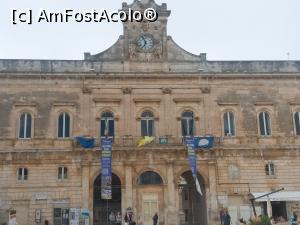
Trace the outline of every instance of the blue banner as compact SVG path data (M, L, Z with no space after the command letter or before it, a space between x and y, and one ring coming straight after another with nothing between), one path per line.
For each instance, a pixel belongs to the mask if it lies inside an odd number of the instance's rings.
M195 142L194 138L186 138L185 141L187 148L189 161L191 168L192 174L194 178L197 176L196 163L196 159L195 146Z
M206 137L196 137L194 138L195 142L195 148L203 148L208 149L213 147L214 143L214 137L212 136L208 136Z
M76 136L76 141L78 141L81 146L85 148L93 148L95 145L95 139L92 137L86 137L78 136L77 138Z
M102 152L101 157L101 198L104 199L112 199L112 151L112 139L104 138L106 139L101 139L101 148Z
M201 187L198 180L197 175L197 158L195 150L195 145L196 141L194 137L192 138L187 138L185 139L185 143L187 147L189 161L191 168L192 174L195 181L196 188L197 192L201 195L203 195L201 189Z

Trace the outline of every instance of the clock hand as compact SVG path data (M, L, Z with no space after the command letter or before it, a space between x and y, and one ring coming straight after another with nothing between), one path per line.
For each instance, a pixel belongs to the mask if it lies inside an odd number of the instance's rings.
M142 36L143 41L144 43L142 47L143 48L146 44L146 40L144 36Z

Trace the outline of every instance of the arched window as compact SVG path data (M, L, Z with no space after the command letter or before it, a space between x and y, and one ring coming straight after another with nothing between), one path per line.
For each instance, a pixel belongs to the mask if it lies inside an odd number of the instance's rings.
M193 136L194 134L194 117L193 112L187 111L186 111L182 113L181 118L181 124L182 132L182 136Z
M141 136L154 136L154 116L152 112L150 111L146 111L142 113L141 118Z
M20 117L19 128L19 138L25 139L26 138L31 138L32 128L32 117L30 113L25 112L23 113L22 113Z
M267 163L265 166L265 172L267 176L274 176L275 174L275 167L273 163Z
M60 180L64 179L67 179L68 177L68 168L63 166L59 167L58 168L58 179L62 179Z
M18 180L27 180L28 178L28 169L26 168L18 168Z
M296 135L300 135L300 112L298 111L299 112L295 112L294 118L295 126L295 131Z
M157 172L149 171L145 171L147 172L143 172L139 177L138 180L138 184L141 185L150 185L161 184L163 183L162 179L159 174L155 173Z
M58 137L61 138L69 138L70 136L70 118L69 114L64 112L59 115L58 122Z
M225 112L223 116L224 126L224 135L227 136L235 136L235 131L234 114L231 112Z
M265 136L270 136L271 134L271 130L270 117L268 113L266 112L262 112L260 113L259 114L259 121L260 135Z
M101 131L101 137L106 137L106 136L110 137L114 137L114 117L112 113L110 112L103 112L101 116L101 123L100 127Z

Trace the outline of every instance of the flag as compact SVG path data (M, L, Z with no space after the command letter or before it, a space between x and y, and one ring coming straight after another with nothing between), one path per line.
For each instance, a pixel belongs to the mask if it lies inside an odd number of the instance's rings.
M203 195L202 190L201 192L201 187L197 178L198 177L195 177L196 189L200 195Z
M143 138L138 141L138 147L141 147L146 145L154 141L155 137L145 136Z
M75 137L76 141L79 142L80 145L85 148L94 148L95 144L95 138L91 137L77 136L79 137Z
M191 138L187 138L186 137L185 142L187 149L189 161L191 168L192 174L195 181L196 186L196 190L198 191L201 196L202 194L201 188L199 182L197 178L196 160L195 143L194 137Z

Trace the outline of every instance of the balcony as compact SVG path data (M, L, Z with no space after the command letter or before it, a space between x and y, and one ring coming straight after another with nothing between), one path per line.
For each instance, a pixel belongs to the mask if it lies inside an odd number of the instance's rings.
M261 146L272 146L286 148L298 146L300 145L300 137L296 136L283 136L261 137L253 135L254 136L230 137L214 137L214 148L234 148L238 147L245 148ZM0 138L0 151L3 151L20 150L20 151L29 149L33 150L37 149L41 150L58 149L69 150L82 148L77 142L74 138L67 139L47 138L16 139L10 138ZM156 137L152 143L147 144L147 147L161 147L184 146L182 137L168 136L162 136L160 137ZM113 146L120 148L123 147L137 147L138 143L141 138L140 136L122 136L120 137L114 137ZM99 148L100 144L100 138L95 138L95 148Z

